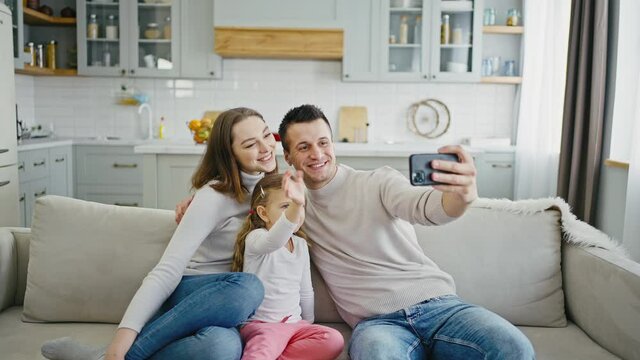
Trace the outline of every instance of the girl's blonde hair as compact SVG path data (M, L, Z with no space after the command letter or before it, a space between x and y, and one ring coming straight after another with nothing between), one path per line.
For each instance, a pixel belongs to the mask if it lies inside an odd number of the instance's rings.
M255 187L252 194L251 199L250 211L243 224L237 236L234 251L231 270L235 272L241 272L243 269L245 245L245 241L248 234L252 231L259 228L266 228L265 222L261 219L257 213L257 207L262 206L266 207L268 205L270 196L273 191L282 189L282 183L283 175L279 174L267 175L258 182ZM309 243L309 238L301 229L294 234L304 239Z

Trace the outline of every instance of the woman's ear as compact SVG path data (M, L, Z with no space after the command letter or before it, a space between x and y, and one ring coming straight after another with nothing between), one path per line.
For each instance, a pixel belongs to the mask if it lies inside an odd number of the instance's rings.
M256 207L256 211L258 215L265 223L265 224L269 224L270 222L269 218L268 217L267 212L265 207L261 205L260 205Z

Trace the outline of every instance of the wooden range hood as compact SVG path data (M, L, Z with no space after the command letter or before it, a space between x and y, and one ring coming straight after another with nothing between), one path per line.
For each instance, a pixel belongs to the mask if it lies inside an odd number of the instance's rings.
M292 28L268 28L246 27L215 27L215 52L222 57L247 58L299 59L341 60L343 56L343 29L314 29Z

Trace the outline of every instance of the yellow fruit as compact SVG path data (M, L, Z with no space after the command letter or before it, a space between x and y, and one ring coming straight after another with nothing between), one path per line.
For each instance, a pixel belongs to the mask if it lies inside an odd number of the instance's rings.
M211 129L213 125L213 121L211 119L207 118L203 118L201 121L201 126L205 128Z
M188 125L189 129L193 131L196 131L201 128L201 121L196 119L192 120L191 120Z
M206 140L207 139L209 138L210 132L208 128L201 127L196 133L197 136Z
M205 142L207 140L201 137L196 134L193 138L196 143L201 144Z

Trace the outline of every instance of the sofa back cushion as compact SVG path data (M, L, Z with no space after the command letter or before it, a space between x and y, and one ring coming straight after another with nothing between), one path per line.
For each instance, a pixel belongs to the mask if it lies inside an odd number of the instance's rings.
M561 243L560 212L553 210L543 211L527 214L510 211L476 207L471 207L462 218L442 226L416 226L419 242L426 254L442 269L454 277L458 295L466 301L480 305L500 315L516 325L558 327L566 326L561 267Z
M46 321L95 322L118 323L142 280L155 265L162 254L176 227L172 211L113 206L54 196L44 196L36 201L33 220L23 317L24 321L41 322Z

